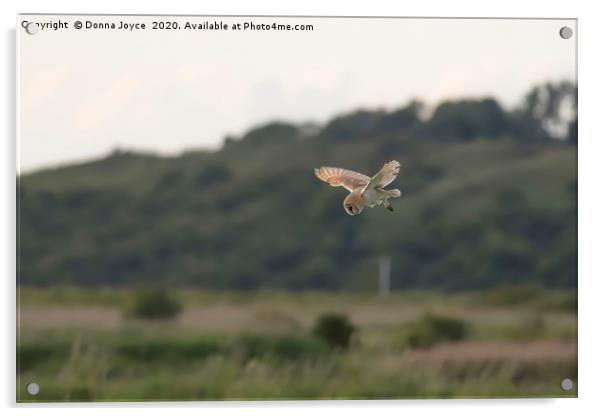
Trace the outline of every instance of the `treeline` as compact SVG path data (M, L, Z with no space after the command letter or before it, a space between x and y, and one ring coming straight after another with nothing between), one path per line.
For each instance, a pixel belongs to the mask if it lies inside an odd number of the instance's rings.
M226 138L223 149L216 152L188 152L174 159L120 151L93 162L40 171L18 178L18 276L23 285L191 285L217 289L249 290L271 288L371 291L376 287L376 258L386 253L393 259L393 287L465 290L514 283L564 287L576 286L576 89L571 83L562 82L534 87L517 108L506 110L491 98L446 101L431 109L416 101L393 111L363 110L337 117L323 126L276 122L253 129L240 138ZM322 165L340 166L371 174L391 158L401 160L403 167L396 184L405 194L396 204L394 214L381 209L369 210L354 218L347 216L341 205L346 191L329 187L313 178L313 168Z

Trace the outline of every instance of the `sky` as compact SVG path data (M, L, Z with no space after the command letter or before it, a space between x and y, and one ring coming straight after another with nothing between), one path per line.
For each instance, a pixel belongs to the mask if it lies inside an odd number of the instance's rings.
M20 20L48 23L67 22L68 29L51 30L52 25L33 35L18 27L18 171L24 172L101 157L117 148L172 155L193 149L219 149L226 135L239 136L252 127L272 121L309 122L322 123L339 114L360 109L395 109L416 98L432 106L445 99L492 96L508 108L516 105L527 90L537 83L565 79L576 81L576 37L566 40L558 36L561 26L577 27L574 20L449 19L249 17L69 16L20 16ZM233 23L313 24L312 31L232 30ZM118 22L145 23L146 30L73 29L76 20L121 24ZM183 28L186 22L197 24L205 22L227 22L229 30L214 31ZM176 21L181 30L152 30L152 21Z

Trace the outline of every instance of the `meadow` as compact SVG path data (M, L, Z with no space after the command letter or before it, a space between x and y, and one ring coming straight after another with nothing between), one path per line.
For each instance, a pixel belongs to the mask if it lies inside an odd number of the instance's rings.
M21 288L18 292L17 398L18 402L55 401L231 400L375 399L523 397L577 397L577 312L576 291L510 287L452 294L432 291L397 291L388 296L348 293L264 291L248 292L219 292L179 289L168 292L179 306L170 319L141 319L130 312L140 294L135 289ZM320 318L330 313L345 316L354 329L347 346L331 345L312 330ZM568 393L560 390L560 380L569 377L576 383ZM27 383L38 382L41 391L34 397L25 392Z

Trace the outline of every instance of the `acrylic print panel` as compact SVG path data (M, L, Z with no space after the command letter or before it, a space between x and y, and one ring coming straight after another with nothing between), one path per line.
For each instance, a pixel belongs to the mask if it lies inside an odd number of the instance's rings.
M577 179L576 20L174 16L22 15L18 16L18 296L17 395L18 402L73 401L234 400L573 397L577 396L576 207Z

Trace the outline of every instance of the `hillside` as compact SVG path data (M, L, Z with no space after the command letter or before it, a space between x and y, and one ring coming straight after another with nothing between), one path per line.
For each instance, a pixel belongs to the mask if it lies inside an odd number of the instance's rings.
M303 126L277 122L252 129L240 138L228 138L220 152L193 151L172 158L118 151L96 161L48 169L21 176L18 182L19 251L18 274L22 285L173 285L244 290L261 288L373 290L376 286L376 258L387 252L393 259L393 287L402 288L476 289L510 283L524 283L556 287L576 286L576 121L570 125L568 141L544 136L543 120L530 116L529 110L505 111L492 99L442 102L427 121L420 117L416 102L394 111L360 111L339 116L310 134ZM330 187L313 177L313 168L323 165L346 167L371 175L387 160L397 159L404 165L395 184L405 195L394 202L395 212L371 208L357 217L347 216L341 206L346 190Z

